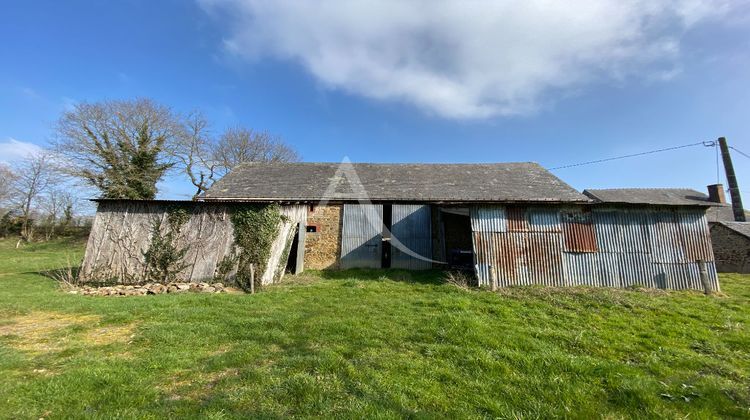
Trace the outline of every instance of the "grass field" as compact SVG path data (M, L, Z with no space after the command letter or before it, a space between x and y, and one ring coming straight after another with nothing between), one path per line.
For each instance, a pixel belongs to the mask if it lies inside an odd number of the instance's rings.
M206 417L210 418L311 416L366 417L498 417L502 418L593 417L750 417L750 276L722 275L723 295L710 297L694 292L522 288L493 292L463 290L441 283L439 273L411 273L400 271L355 271L298 275L255 295L232 294L218 295L192 294L131 297L85 297L63 293L55 282L37 273L79 260L83 245L63 242L29 246L17 251L9 241L0 244L0 418L127 417Z

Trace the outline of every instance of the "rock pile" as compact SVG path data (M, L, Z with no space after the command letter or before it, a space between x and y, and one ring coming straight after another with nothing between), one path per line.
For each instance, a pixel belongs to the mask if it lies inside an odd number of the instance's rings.
M181 293L188 292L211 293L225 293L228 291L222 283L189 283L176 282L167 284L155 283L148 283L141 285L120 285L100 287L92 286L86 286L68 292L72 294L79 294L89 296L126 296L149 295L168 293Z

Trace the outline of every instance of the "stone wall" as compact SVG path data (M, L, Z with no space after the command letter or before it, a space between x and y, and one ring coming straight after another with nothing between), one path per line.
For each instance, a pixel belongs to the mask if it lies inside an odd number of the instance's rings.
M311 211L308 207L307 220L308 231L305 238L305 246L304 265L305 269L335 269L339 268L339 261L341 248L342 215L343 205L328 205L326 206L313 206ZM316 228L316 232L309 232L312 226Z
M720 272L745 273L750 273L750 239L718 223L712 223L710 229L713 248L717 271Z

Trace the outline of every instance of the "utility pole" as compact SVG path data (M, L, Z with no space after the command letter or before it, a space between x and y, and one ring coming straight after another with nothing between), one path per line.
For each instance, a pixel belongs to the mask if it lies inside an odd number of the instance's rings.
M725 137L720 137L718 140L721 152L730 194L732 202L734 217L735 221L741 222L745 222L746 220L744 209L742 204L740 192L728 147Z

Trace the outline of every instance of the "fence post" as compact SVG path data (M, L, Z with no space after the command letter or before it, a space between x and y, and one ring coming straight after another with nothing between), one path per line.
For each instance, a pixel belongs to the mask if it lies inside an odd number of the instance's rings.
M497 289L496 277L495 268L493 265L489 265L489 274L490 286L492 291L496 291Z
M697 261L699 268L700 278L704 288L704 292L707 296L712 293L712 287L710 283L708 273L706 261L702 260Z

